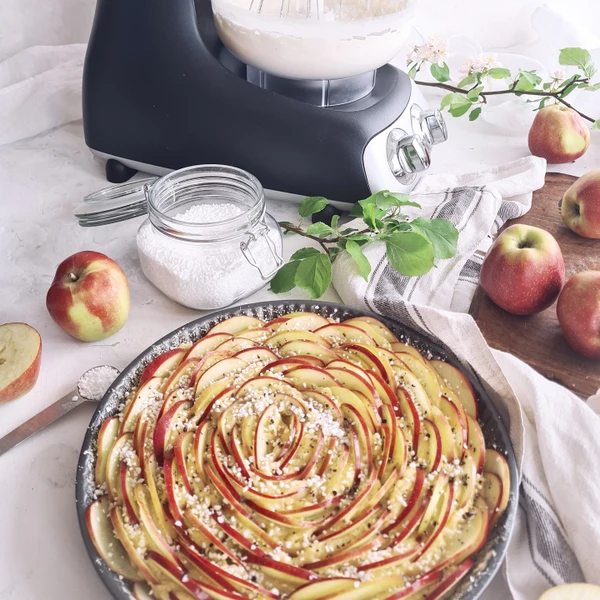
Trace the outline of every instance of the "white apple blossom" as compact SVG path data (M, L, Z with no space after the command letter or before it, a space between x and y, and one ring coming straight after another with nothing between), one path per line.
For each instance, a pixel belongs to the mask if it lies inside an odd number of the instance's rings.
M478 59L470 58L462 65L459 72L464 76L477 73L486 74L491 69L501 67L501 63L497 61L497 58L495 54L481 54Z
M448 51L448 42L444 40L438 35L429 36L425 44L413 46L407 58L407 64L410 64L424 61L442 66L449 56Z
M556 69L550 76L553 83L557 85L561 83L566 79L566 75L565 71L561 69Z

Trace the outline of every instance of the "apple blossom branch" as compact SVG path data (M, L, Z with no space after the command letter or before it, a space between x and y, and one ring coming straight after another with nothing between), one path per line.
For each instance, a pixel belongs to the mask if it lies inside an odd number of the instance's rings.
M579 89L590 92L600 90L600 83L591 83L598 70L588 51L580 48L565 48L560 51L559 63L564 66L574 66L579 72L569 77L561 69L551 74L549 81L544 82L535 70L520 70L514 74L497 62L493 55L483 55L476 59L469 59L461 69L462 79L454 86L446 60L449 56L447 43L437 36L432 36L422 46L414 46L408 57L409 74L418 85L443 89L449 92L441 101L441 109L447 108L449 113L457 118L469 112L469 120L473 121L478 118L489 97L503 95L525 96L536 99L527 102L538 102L537 111L550 102L560 103L576 112L584 119L592 123L592 129L600 129L600 119L595 119L579 110L564 99L575 90ZM485 90L487 82L494 79L512 81L506 89L494 90ZM435 81L416 80L416 76L426 65L430 65L430 71Z

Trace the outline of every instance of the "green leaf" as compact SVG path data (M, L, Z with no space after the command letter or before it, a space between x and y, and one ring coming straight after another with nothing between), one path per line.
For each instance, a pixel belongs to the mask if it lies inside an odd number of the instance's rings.
M452 106L449 110L449 112L452 116L457 117L463 116L467 112L469 111L472 105L472 103L469 99L468 102L464 104L461 104L456 106Z
M281 221L280 220L279 225L283 227L283 226L288 227L294 227L296 226L292 223L287 221Z
M505 79L511 77L511 73L509 69L499 67L495 67L490 69L486 74L495 79Z
M591 127L592 130L599 130L600 132L600 119L594 122Z
M355 228L347 228L339 232L341 236L346 236L356 232L359 230ZM362 213L362 206L361 208L361 215Z
M413 64L413 65L408 72L408 75L411 79L415 79L415 77L420 68L420 64L418 62Z
M434 63L432 63L430 69L432 75L437 81L442 82L446 82L450 80L450 71L448 66L445 62L441 67Z
M363 208L363 219L366 225L370 228L376 230L380 228L382 224L381 219L386 215L386 211L378 208L375 204L366 204Z
M275 276L271 281L269 289L275 293L283 293L289 291L295 287L295 276L300 263L298 260L294 260L284 265L280 268Z
M309 197L304 199L303 199L298 208L298 211L301 217L307 217L312 215L324 209L329 203L327 199L323 197Z
M332 229L336 229L337 228L340 217L340 215L334 214L331 220L331 227Z
M561 90L571 85L579 76L578 74L575 74L562 82L559 87L558 89Z
M333 233L333 229L328 225L324 223L320 222L316 222L309 226L306 231L307 234L322 237Z
M331 262L333 263L336 258L341 250L341 249L334 246L329 248L330 258Z
M600 82L593 84L591 84L581 83L577 86L585 91L587 91L591 92L600 90Z
M560 50L559 59L559 64L567 66L574 66L580 69L588 78L592 78L597 71L597 67L588 51L584 49L575 47L565 48Z
M440 105L440 109L442 110L451 104L455 96L458 96L459 94L454 93L450 93L448 94L442 98Z
M571 84L570 86L564 89L560 92L560 96L561 98L565 98L567 96L573 91L578 88L576 84Z
M481 107L475 107L469 114L469 121L473 121L477 119L480 116L482 109Z
M330 259L327 255L320 253L319 254L310 256L301 261L296 272L294 280L295 285L304 289L310 293L312 299L318 298L324 294L331 284L332 272Z
M431 243L433 247L433 253L436 258L450 258L456 255L458 236L458 232L455 226L448 220L441 218L432 219L422 218L417 218L410 223L412 230L426 237Z
M541 99L537 108L533 110L539 110L543 109L546 105L546 104L550 99L550 97L545 97Z
M479 86L467 92L467 97L469 100L476 101L478 100L480 94L483 90L483 86Z
M552 83L548 82L547 82L542 85L544 91L548 91L552 87Z
M474 74L469 74L463 79L458 83L458 87L461 88L465 88L476 83L477 83L477 79Z
M411 207L422 208L418 203L409 200L408 194L394 193L386 190L377 193L366 200L374 199L374 202L379 209L387 210L394 207L413 206Z
M367 242L372 241L373 238L368 234L364 233L362 234L358 234L352 235L348 238L346 239L356 242Z
M393 234L386 238L385 242L386 246L386 255L391 266L400 273L407 276L416 276L425 274L434 266L434 256L433 247L431 243L427 238L420 234L415 232L399 232Z
M371 266L368 260L364 254L360 246L355 242L351 240L348 240L346 246L346 250L350 255L356 264L360 272L362 277L366 280L368 280L368 276L371 271Z
M534 72L536 71L519 71L519 78L514 88L517 92L518 91L526 92L534 90L537 85L542 81L541 77Z
M320 254L320 252L317 248L307 247L306 248L302 248L298 250L292 255L290 260L300 260L308 257L313 255Z

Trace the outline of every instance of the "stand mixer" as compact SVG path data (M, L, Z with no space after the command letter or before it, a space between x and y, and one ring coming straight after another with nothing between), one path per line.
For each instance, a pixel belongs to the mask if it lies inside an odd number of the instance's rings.
M438 110L424 110L425 102L408 75L386 63L396 55L407 38L416 0L212 0L154 0L98 0L84 71L83 108L85 140L92 152L103 159L115 159L128 168L160 175L185 166L208 163L233 165L254 174L268 191L284 193L286 197L319 195L343 203L352 203L382 189L408 191L421 172L429 167L432 146L447 139L446 126Z

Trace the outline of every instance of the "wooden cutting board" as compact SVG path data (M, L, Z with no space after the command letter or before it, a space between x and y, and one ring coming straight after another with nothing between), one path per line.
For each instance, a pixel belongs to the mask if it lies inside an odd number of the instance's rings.
M567 344L560 330L556 315L556 304L536 315L525 317L511 315L493 304L479 287L471 304L470 312L478 324L485 338L490 346L513 354L548 378L556 381L585 397L592 395L600 388L600 361L595 361L579 356ZM547 174L544 188L534 193L532 208L523 218L510 221L508 225L522 223L540 227L550 232L557 240L564 255L567 278L582 270L600 270L600 240L590 240L576 235L563 224L558 207L558 203L575 178L560 174Z

